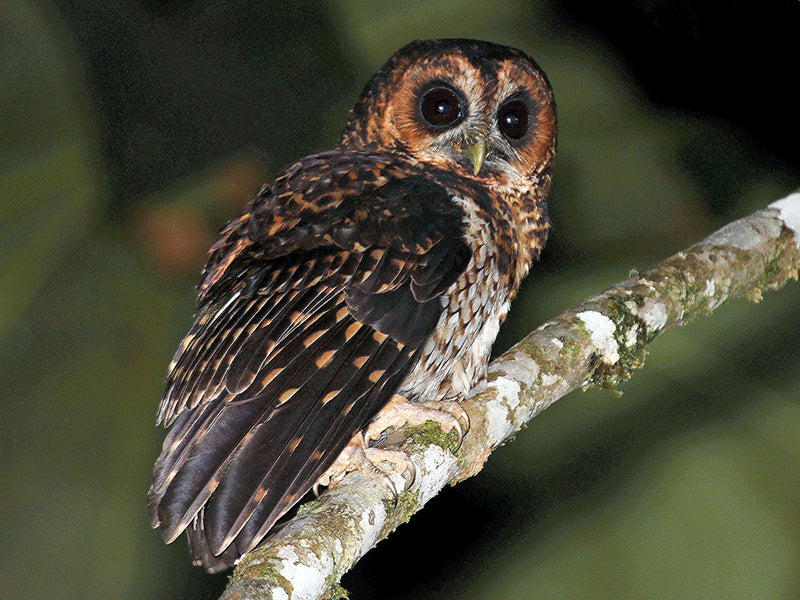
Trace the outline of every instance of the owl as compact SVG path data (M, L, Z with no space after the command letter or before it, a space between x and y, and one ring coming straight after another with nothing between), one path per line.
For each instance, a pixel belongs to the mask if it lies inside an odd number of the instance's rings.
M161 527L166 543L186 532L194 561L211 572L227 569L266 538L278 521L318 485L333 482L349 469L370 465L374 439L387 424L435 419L449 428L461 421L453 406L485 376L491 346L518 288L546 241L548 225L546 203L555 151L556 122L554 98L548 79L534 61L519 50L483 41L450 39L413 42L396 52L368 82L334 148L299 160L263 186L241 215L229 222L212 248L200 280L197 318L172 359L157 421L170 428L155 466L148 502L153 527Z

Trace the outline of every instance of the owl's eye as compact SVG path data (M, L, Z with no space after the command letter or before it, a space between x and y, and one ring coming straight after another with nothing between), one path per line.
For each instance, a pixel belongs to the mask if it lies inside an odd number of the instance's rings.
M463 116L462 105L460 98L454 90L446 87L436 87L426 92L422 97L420 103L420 112L425 121L430 125L438 128L452 126L461 120Z
M527 105L522 100L512 100L502 105L498 112L498 127L501 133L508 138L513 140L517 140L523 137L528 130L529 120L529 113Z

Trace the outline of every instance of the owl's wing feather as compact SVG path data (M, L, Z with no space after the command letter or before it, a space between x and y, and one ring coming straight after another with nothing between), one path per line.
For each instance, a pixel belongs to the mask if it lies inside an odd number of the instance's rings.
M296 504L333 462L357 430L362 429L389 400L415 362L420 347L436 326L443 307L439 297L466 268L471 254L462 236L464 216L445 189L419 175L387 165L382 158L339 152L308 158L262 191L243 216L231 222L212 251L199 287L201 294L199 315L174 357L158 419L171 427L155 467L149 503L153 525L163 527L164 537L170 541L186 529L195 558L211 570L223 569L255 546L282 515Z

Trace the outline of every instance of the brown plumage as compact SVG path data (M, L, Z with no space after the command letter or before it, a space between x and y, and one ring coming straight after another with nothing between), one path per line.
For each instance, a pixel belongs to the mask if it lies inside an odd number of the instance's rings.
M490 349L511 300L547 238L546 198L555 148L555 108L550 85L534 62L518 50L470 39L415 42L399 50L368 83L334 149L301 159L264 187L241 215L229 223L212 249L199 286L199 314L170 365L166 392L159 409L159 422L171 427L155 466L149 501L153 527L161 527L168 543L186 530L194 560L212 572L227 568L257 545L329 468L354 435L368 425L396 393L412 401L458 399L485 374Z

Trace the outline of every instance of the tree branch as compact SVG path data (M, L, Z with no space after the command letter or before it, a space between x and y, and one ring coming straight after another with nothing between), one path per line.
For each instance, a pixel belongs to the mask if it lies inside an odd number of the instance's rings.
M800 261L800 190L747 217L731 223L699 243L644 272L640 273L548 321L490 364L488 381L474 388L463 404L472 426L456 453L456 433L444 434L435 423L406 428L387 442L408 453L417 470L415 483L395 500L390 490L359 472L352 472L315 501L307 504L275 535L240 561L223 596L223 600L317 599L336 590L340 579L366 552L419 509L448 483L453 484L479 472L491 452L525 423L568 392L591 383L613 388L644 363L645 347L663 331L709 313L729 299L741 296L757 302L763 290L780 288L789 278L797 278Z

